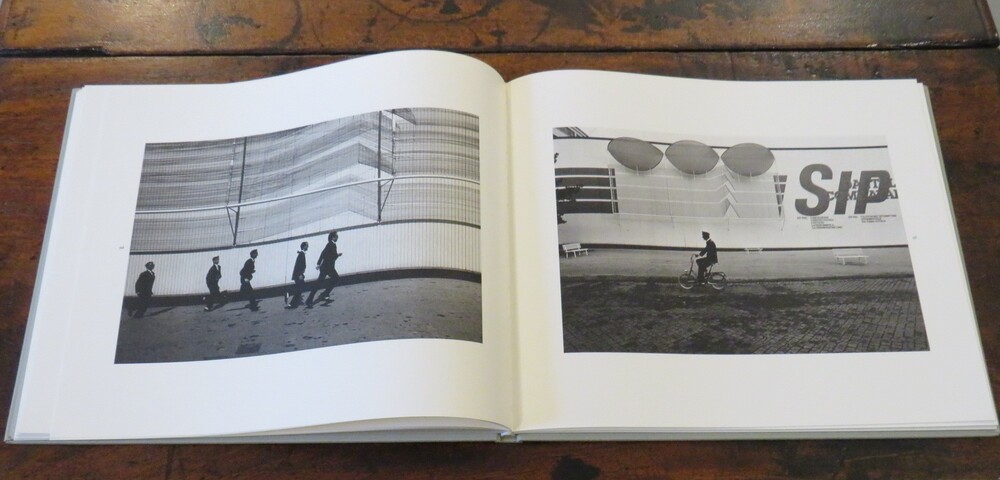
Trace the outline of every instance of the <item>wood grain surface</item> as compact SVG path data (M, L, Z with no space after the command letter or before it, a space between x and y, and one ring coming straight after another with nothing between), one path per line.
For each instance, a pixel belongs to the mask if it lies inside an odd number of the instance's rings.
M346 59L352 54L408 48L439 48L471 52L510 79L540 70L586 68L705 78L744 80L914 78L928 84L995 399L1000 397L1000 192L1000 57L996 32L982 1L794 1L768 0L700 2L685 0L408 0L263 2L190 0L0 0L0 290L0 405L9 405L50 201L71 88L100 83L209 83L260 78ZM771 479L1000 478L1000 438L900 440L497 444L202 445L44 446L0 445L0 478L24 479L105 478L219 479L380 478L407 479L457 478L594 479L699 479L732 478Z
M983 0L921 1L903 0L732 0L709 2L694 0L367 0L261 2L252 0L209 1L205 0L5 0L0 48L21 54L133 55L251 53L280 54L355 53L414 48L430 48L480 52L649 50L654 51L810 49L876 49L995 45L997 39Z

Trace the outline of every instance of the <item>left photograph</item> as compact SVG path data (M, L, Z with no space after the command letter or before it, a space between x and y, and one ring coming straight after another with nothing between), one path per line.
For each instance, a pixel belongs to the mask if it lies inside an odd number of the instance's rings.
M406 339L446 339L482 343L482 300L480 254L479 118L453 109L401 108L360 114L278 132L218 140L147 144L144 153L119 328L115 363L148 363L214 360L279 353L363 342Z

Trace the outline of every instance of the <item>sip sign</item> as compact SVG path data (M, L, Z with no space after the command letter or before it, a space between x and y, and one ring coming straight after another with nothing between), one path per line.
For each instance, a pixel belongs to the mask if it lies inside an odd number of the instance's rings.
M799 178L800 186L808 193L816 197L795 199L795 207L798 213L805 216L816 216L826 214L832 202L834 206L833 215L846 215L849 202L854 201L853 215L865 214L869 205L883 202L891 198L899 198L889 172L885 170L861 170L856 180L853 171L840 172L836 190L830 190L834 174L831 168L824 164L810 164L801 170Z

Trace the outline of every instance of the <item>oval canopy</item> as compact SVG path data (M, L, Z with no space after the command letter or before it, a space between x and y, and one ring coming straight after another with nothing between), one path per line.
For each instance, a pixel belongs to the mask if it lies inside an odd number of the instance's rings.
M731 147L723 153L722 158L723 163L731 170L736 173L745 176L756 176L762 174L770 169L775 160L773 152L769 149L761 145L753 143L742 143Z
M620 137L612 140L608 143L607 149L614 159L626 167L638 171L647 171L657 166L661 161L663 157L663 153L656 147L650 143L639 139L628 137Z
M684 140L673 143L666 149L665 154L670 163L683 172L694 175L698 175L706 173L714 168L719 160L719 155L710 147L700 142L689 140Z

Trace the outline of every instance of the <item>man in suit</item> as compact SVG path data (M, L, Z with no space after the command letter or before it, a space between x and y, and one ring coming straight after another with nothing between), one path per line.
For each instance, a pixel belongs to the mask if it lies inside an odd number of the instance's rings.
M250 251L250 258L247 259L243 267L240 271L240 278L241 284L240 291L243 297L248 300L248 308L252 310L257 310L258 305L251 282L255 271L255 261L258 255L258 251L255 249Z
M152 290L155 279L155 275L153 272L155 265L152 261L145 263L146 270L140 274L135 284L135 290L137 297L137 302L135 312L130 312L130 316L143 317L148 308L153 294Z
M221 270L221 266L219 263L219 255L212 258L213 263L206 275L206 283L209 290L209 294L206 301L205 311L211 311L215 307L221 306L219 282L222 276Z
M308 242L302 242L300 246L293 269L292 276L294 284L285 295L285 308L294 308L302 303L302 295L305 285L306 258L305 253L308 249Z
M708 266L718 263L717 251L716 246L714 241L710 239L710 233L703 231L702 236L706 243L705 248L700 251L696 262L698 266L698 275L697 280L698 284L705 284L705 272Z
M335 286L339 276L336 270L336 259L343 254L338 253L336 241L340 238L336 231L331 231L328 236L328 242L318 259L316 267L319 273L316 283L306 302L307 307L312 307L315 295L320 286L325 284L326 288L320 296L319 300L326 300L327 303L333 301L329 297L330 293Z

